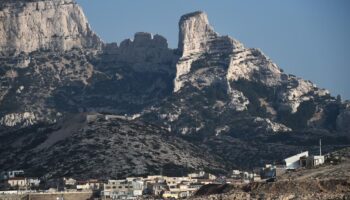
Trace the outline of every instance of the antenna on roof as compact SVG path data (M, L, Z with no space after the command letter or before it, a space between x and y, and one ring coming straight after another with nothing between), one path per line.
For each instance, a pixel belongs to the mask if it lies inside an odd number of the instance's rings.
M322 155L322 147L321 138L319 141L319 151L321 157Z

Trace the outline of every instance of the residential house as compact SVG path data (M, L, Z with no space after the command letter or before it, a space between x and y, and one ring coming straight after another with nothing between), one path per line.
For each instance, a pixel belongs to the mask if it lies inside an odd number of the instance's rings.
M64 191L65 190L73 190L77 189L76 184L77 184L77 180L76 180L72 178L68 178L64 177L63 180Z
M63 181L65 186L69 186L67 185L71 186L75 186L77 182L75 179L71 178L65 178L64 176Z
M107 198L118 199L134 199L137 197L142 195L144 190L145 189L143 180L135 178L135 179L130 180L132 179L126 180L127 179L121 180L108 180L108 184L104 184L103 196Z
M23 177L12 177L14 178L9 178L7 181L8 185L9 185L14 188L25 189L30 189L36 187L38 187L40 183L40 180L37 178L33 178L27 177L29 178Z
M27 179L23 177L11 177L13 178L9 178L7 181L7 182L10 186L14 188L15 187L17 187L21 189L26 189L28 185Z
M325 157L321 155L317 156L312 156L308 157L307 161L306 162L306 166L308 167L312 167L324 164L325 160Z
M162 196L162 197L167 198L174 198L178 199L179 198L183 198L191 196L203 185L199 184L195 184L188 182L184 182L179 184L175 187L170 187L169 190L164 191L164 193Z
M102 188L102 184L99 180L95 179L88 179L90 180L80 181L76 181L76 189L79 190L88 191L92 190L94 191L98 190ZM73 180L72 182L74 182Z
M152 194L156 196L162 196L164 192L169 190L169 186L167 185L165 181L164 182L150 183L148 183L147 188L149 188Z
M241 174L240 170L232 170L231 173L230 177L234 179L241 179Z
M188 174L188 177L193 178L200 178L205 176L206 172L204 171L198 171L200 172L196 172Z

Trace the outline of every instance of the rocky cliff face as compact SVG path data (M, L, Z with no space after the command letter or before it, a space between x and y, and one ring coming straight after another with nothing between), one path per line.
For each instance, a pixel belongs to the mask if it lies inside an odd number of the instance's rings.
M103 44L96 34L92 32L81 8L72 0L47 0L21 1L1 1L0 16L0 53L1 76L0 81L0 128L17 127L24 127L40 123L54 123L66 114L87 111L127 114L133 114L139 112L145 107L153 104L172 92L175 73L175 65L177 58L173 50L169 49L165 37L148 33L137 33L133 39L128 39L118 44ZM8 55L15 52L14 56Z
M300 129L312 124L317 124L321 126L324 119L324 112L323 105L333 101L327 90L317 88L313 83L294 76L285 74L282 70L258 49L252 48L245 48L240 42L227 36L219 36L209 24L206 14L202 12L195 12L182 16L179 24L180 32L178 50L182 53L176 66L176 77L174 83L174 97L165 101L158 107L145 111L145 118L159 121L163 125L176 132L184 134L200 133L204 131L215 135L232 132L238 126L234 119L250 124L249 130L271 132L290 132L294 129ZM243 131L245 126L241 124L240 130ZM317 113L314 109L319 105ZM302 112L304 116L299 118Z
M181 89L186 79L183 77L191 71L192 62L193 63L201 57L206 56L207 54L211 55L222 54L228 54L233 52L233 50L243 48L242 44L235 40L227 36L219 36L213 29L210 25L206 14L202 12L195 12L182 16L179 23L179 43L178 50L181 52L182 56L178 62L176 67L177 69L174 92L176 92Z
M0 8L0 52L32 52L40 49L60 51L69 50L73 48L94 48L99 46L101 42L97 35L92 31L80 7L72 0L54 0L52 1L7 1L3 2Z

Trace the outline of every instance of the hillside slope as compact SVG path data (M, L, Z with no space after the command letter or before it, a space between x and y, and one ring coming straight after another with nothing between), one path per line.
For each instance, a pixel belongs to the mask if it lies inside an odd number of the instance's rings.
M13 132L3 133L0 137L0 164L2 170L10 169L14 167L26 170L28 174L50 178L60 176L70 176L78 178L95 178L122 177L135 175L154 174L162 173L172 175L181 175L192 169L205 169L222 171L223 167L218 157L211 155L206 149L201 149L186 141L172 135L163 129L145 122L122 119L124 117L111 116L107 117L96 114L81 114L72 116L52 126L39 125Z

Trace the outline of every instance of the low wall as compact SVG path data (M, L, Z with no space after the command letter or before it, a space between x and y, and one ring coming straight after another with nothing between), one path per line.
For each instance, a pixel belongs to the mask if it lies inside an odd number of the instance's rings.
M0 200L57 200L58 197L63 197L64 200L87 200L91 199L92 195L92 192L74 192L70 193L44 193L24 194L19 195L13 194L1 194L0 196Z

